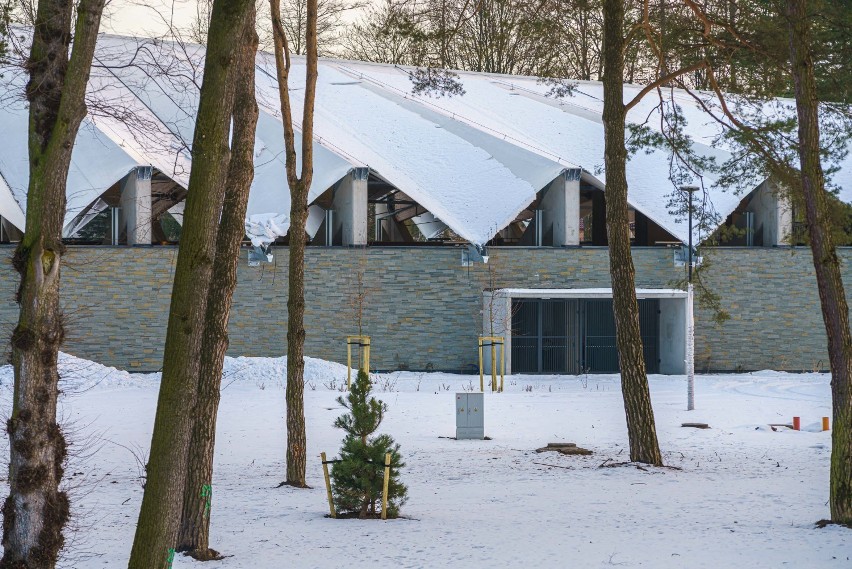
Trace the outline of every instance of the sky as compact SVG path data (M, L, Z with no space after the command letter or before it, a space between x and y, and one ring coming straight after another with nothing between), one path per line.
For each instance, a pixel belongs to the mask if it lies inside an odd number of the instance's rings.
M168 22L173 22L173 26L187 28L196 17L197 9L197 0L109 0L106 7L102 24L102 30L109 33L137 36L159 36L166 32L169 27ZM357 13L344 15L344 19L355 20Z
M173 21L178 27L188 27L196 15L196 0L110 0L106 7L102 24L102 30L111 33L139 36L153 36L162 35L168 28L167 21Z

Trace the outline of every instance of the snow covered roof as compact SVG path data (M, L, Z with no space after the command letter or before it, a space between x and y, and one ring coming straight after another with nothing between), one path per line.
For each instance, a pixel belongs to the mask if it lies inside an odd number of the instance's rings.
M534 201L536 194L567 168L581 168L584 181L603 188L603 160L602 91L599 83L578 82L573 96L557 99L546 96L549 88L534 78L459 72L465 95L439 98L412 95L408 70L396 66L326 59L320 61L315 120L314 181L309 198L313 201L355 167L365 167L419 203L463 238L480 245L488 241ZM203 47L101 34L90 84L90 114L80 130L69 175L67 228L78 214L136 165L150 165L186 188L191 162L190 150L203 66ZM288 229L289 196L284 169L284 147L273 56L259 53L257 59L257 95L260 108L255 155L256 171L248 208L249 226L268 236L280 234ZM634 153L627 167L630 204L677 238L687 240L686 224L668 211L668 197L675 189L671 179L669 156L661 151ZM22 229L27 188L26 105L20 96L16 103L0 108L0 125L8 141L0 146L0 215ZM731 155L717 143L718 128L685 93L679 96L699 153L723 161ZM712 205L723 219L736 208L743 196L714 187L715 178L707 173L703 177ZM294 94L294 117L301 117L305 59L292 57L291 90ZM655 112L651 98L633 108L628 119L639 123ZM20 72L5 74L0 83L8 92L22 92L24 81ZM852 163L838 175L845 201L852 196ZM625 100L641 88L625 85ZM746 180L745 187L756 188L762 179Z
M564 166L460 123L434 113L430 109L353 77L341 64L324 60L320 63L315 114L315 132L319 142L340 150L356 163L363 164L423 206L462 237L474 243L486 243L498 231L507 225L535 199L537 192L559 175ZM258 54L258 91L263 97L277 101L274 60L270 54ZM296 57L291 74L293 85L304 84L304 60ZM294 100L294 116L302 116L302 102L298 96Z
M84 210L136 166L152 166L184 188L188 186L192 158L190 152L203 65L203 48L194 45L181 50L174 44L145 39L100 35L87 94L89 114L81 126L73 152L68 181L68 207L65 219L66 235L81 226L77 219ZM19 228L24 229L28 173L27 140L28 115L23 93L26 79L19 69L0 67L0 91L6 94L0 113L0 129L7 135L0 147L0 215ZM248 216L257 216L283 233L288 229L289 193L285 177L283 131L282 122L262 106L257 128L255 150L255 177L248 205ZM315 198L346 175L353 165L347 160L315 143L314 182L310 198Z
M115 182L123 178L138 162L102 131L87 117L81 125L74 149L74 155L68 176L66 225ZM7 96L0 111L0 131L5 139L0 148L0 215L18 228L23 229L25 224L25 214L29 176L29 163L27 142L28 120L28 111L23 99ZM0 72L0 91L7 93L23 93L24 80L20 74Z
M582 82L577 85L573 96L557 99L547 96L550 87L533 77L508 76L458 71L459 80L465 91L464 96L436 98L412 95L408 69L403 67L344 61L336 64L361 80L423 106L454 121L462 123L569 167L581 167L584 172L584 179L602 188L605 179L603 171L604 139L602 120L602 89L600 83ZM676 188L670 180L670 160L666 153L655 150L648 152L638 152L631 157L627 169L630 204L673 235L683 240L687 240L686 222L673 216L667 207L668 197ZM737 207L743 196L711 187L716 178L705 172L704 180L714 206L723 219ZM706 156L715 156L720 163L731 155L727 152L704 143L710 140L700 136L696 138L695 151ZM650 99L634 108L628 118L638 123L653 111ZM625 101L641 88L625 84ZM763 181L755 178L751 184L752 189Z

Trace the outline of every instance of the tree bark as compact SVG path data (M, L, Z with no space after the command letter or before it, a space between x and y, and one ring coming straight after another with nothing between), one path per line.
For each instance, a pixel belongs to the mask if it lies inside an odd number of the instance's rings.
M787 9L791 71L794 82L798 121L799 152L804 204L817 283L828 342L828 350L832 381L833 421L829 503L832 521L852 525L852 390L849 385L852 374L852 335L850 335L848 306L841 275L840 264L833 239L830 207L825 187L825 178L820 159L819 108L813 63L810 23L806 0L787 0Z
M287 463L285 484L298 487L306 487L306 438L304 414L304 346L305 338L304 321L304 259L306 242L307 200L313 174L313 126L317 73L317 0L307 0L306 53L306 79L302 126L302 154L301 177L297 175L297 159L289 89L290 58L286 35L281 20L279 0L270 0L277 75L284 130L287 179L291 197L289 240L289 269L286 400L287 414Z
M65 492L59 491L66 457L66 443L56 419L59 378L57 368L58 352L64 336L63 316L59 307L61 258L64 252L62 232L66 207L66 184L73 146L80 124L86 113L84 98L105 0L84 0L78 5L73 50L69 60L69 44L74 3L68 0L39 1L28 65L30 77L26 92L29 103L29 178L26 230L13 259L14 268L22 275L17 297L20 307L19 320L11 338L14 375L13 409L6 428L10 438L9 493L3 507L3 555L0 567L53 568L64 543L62 531L69 514L69 501Z
M224 180L230 156L228 143L235 88L235 62L240 45L233 38L240 37L246 16L253 3L248 0L215 0L212 11L205 64L192 150L193 163L186 202L185 217L176 265L164 354L162 377L147 472L147 480L129 564L130 569L165 569L170 549L175 548L180 523L188 453L194 419L193 412L197 395L207 298L212 271L218 227L224 196Z
M215 259L206 309L198 390L191 444L187 460L187 476L184 491L182 519L177 542L177 551L186 551L197 560L210 560L219 558L219 553L209 547L210 508L216 424L224 360L229 343L227 330L233 295L237 284L237 271L241 241L245 233L245 218L250 188L254 177L254 148L258 109L255 96L255 58L258 42L255 26L255 11L252 5L241 38L237 67L231 152L223 209L217 237Z
M603 56L604 62L603 83L604 105L602 118L605 132L605 166L606 184L605 188L606 220L617 344L623 396L627 423L631 461L662 466L662 459L658 443L643 352L639 322L639 310L635 290L635 274L630 245L626 171L627 153L625 143L626 109L623 99L624 48L624 3L620 0L604 0Z
M304 345L305 339L304 320L305 304L304 263L306 242L305 229L307 218L307 192L303 190L303 184L297 184L297 188L291 192L291 224L289 232L289 268L287 354L286 416L287 428L286 483L298 487L306 487L306 433L304 413Z

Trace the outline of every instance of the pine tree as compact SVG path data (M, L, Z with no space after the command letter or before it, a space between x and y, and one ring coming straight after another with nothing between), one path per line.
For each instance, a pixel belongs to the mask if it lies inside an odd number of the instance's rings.
M604 0L603 43L603 94L604 102L602 118L605 136L605 156L606 186L605 191L606 221L618 354L630 449L630 460L658 466L663 464L657 436L639 325L639 311L635 285L635 272L630 243L628 211L627 152L625 144L626 117L630 106L637 103L647 88L628 104L624 104L624 51L625 3L621 0Z
M399 453L399 447L389 435L370 436L377 431L387 410L387 404L370 397L371 385L369 377L365 371L361 370L347 398L339 397L337 401L351 412L337 418L333 426L346 432L340 453L340 460L332 466L332 487L337 510L343 514L357 514L359 518L375 517L381 513L376 504L381 503L383 487L385 457L387 453L391 453L391 465L388 489L387 518L396 518L399 514L399 510L407 498L407 488L399 480L400 469L405 466Z

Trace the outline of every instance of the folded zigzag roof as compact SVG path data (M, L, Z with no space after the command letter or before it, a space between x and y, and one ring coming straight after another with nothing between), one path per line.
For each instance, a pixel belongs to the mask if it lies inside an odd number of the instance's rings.
M547 96L549 88L534 78L459 72L465 95L436 98L412 95L408 70L395 66L321 59L315 113L314 180L309 199L315 199L355 167L366 167L422 205L459 235L473 243L484 244L534 201L536 193L567 168L581 168L585 182L604 187L601 84L578 82L573 96L557 99ZM186 188L191 164L191 144L203 66L204 48L146 39L101 35L89 89L90 113L79 132L69 174L67 228L74 227L73 220L135 165L150 165ZM261 52L257 58L257 93L260 110L255 149L255 176L248 209L249 219L276 219L272 226L279 234L288 228L289 194L285 176L283 135L273 57ZM27 182L27 110L22 95L25 80L20 71L5 69L0 80L8 98L0 112L0 127L6 136L0 147L0 215L23 229ZM687 237L686 223L668 211L669 196L674 192L669 157L661 151L636 152L628 163L629 203L680 240ZM676 93L698 153L723 161L731 155L718 139L719 128L687 94ZM743 196L715 187L713 174L700 173L713 206L723 220L739 203ZM305 59L294 56L291 83L295 118L301 120ZM658 112L650 98L633 108L628 118L638 124ZM851 166L838 173L842 199L852 198L852 170ZM624 99L632 98L641 88L627 84ZM756 178L742 184L752 190L763 181Z

